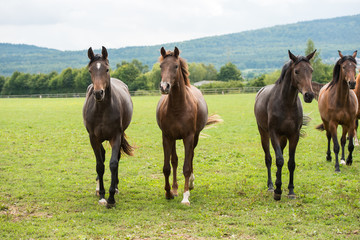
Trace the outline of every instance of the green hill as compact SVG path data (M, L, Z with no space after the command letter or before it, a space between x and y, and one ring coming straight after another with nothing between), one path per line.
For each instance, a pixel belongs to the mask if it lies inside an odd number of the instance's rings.
M218 68L231 60L240 70L255 69L259 70L280 68L287 59L287 50L289 49L294 53L304 55L307 39L312 39L316 47L321 50L321 57L325 63L333 63L338 56L336 51L340 49L347 55L360 48L360 29L358 25L360 18L360 14L358 15L302 22L230 34L203 38L186 41L153 46L130 47L115 49L108 49L110 62L112 67L124 60L129 61L136 59L151 67L157 60L160 54L159 50L163 45L167 49L173 49L175 45L182 51L181 55L189 62L202 62L207 64L212 63ZM33 73L57 71L59 72L67 67L78 68L85 67L88 61L86 50L78 51L62 51L28 45L0 43L0 75L10 75L15 71ZM84 46L85 50L91 46Z

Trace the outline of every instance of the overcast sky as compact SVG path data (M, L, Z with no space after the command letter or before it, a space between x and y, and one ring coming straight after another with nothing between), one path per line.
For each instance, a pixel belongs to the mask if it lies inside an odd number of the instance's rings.
M203 37L232 33L309 20L360 14L360 0L179 0L175 1L171 0L66 0L0 0L0 43L22 43L63 50L81 50L86 49L90 46L97 49L103 45L109 48L116 48L134 46L152 45L193 39Z

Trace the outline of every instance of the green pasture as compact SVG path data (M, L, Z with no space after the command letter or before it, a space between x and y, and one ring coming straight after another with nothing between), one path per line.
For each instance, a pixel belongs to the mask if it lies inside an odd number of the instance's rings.
M164 179L162 172L163 158L161 132L156 124L155 111L159 96L133 97L134 111L132 123L126 133L130 143L136 147L135 156L121 158L119 168L119 193L116 197L117 205L111 210L97 204L99 198L95 196L95 160L82 119L82 106L85 99L0 99L0 239L214 239L220 238L239 239L360 239L360 147L355 147L353 166L341 166L341 174L334 173L334 162L326 162L326 133L315 130L314 126L321 123L316 102L304 105L304 111L313 119L305 129L307 136L300 140L296 153L295 188L297 199L291 200L286 197L288 180L287 151L283 171L283 198L279 201L274 201L266 186L267 176L263 153L253 111L255 94L238 94L234 95L205 95L211 113L219 114L225 122L216 127L204 130L195 153L194 163L195 187L190 196L191 207L181 204L184 181L182 167L184 156L182 142L178 140L179 168L179 196L173 200L165 200ZM110 176L108 165L110 150L109 144L105 144L107 155L105 178L105 187L108 195ZM274 177L276 168L274 159L272 169Z

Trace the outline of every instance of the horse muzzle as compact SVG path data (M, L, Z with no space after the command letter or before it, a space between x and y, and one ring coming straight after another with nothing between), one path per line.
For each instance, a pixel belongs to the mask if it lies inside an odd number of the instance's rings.
M95 100L99 102L99 101L103 101L105 96L105 91L103 90L97 90L99 91L94 91L93 93Z
M160 85L160 89L162 94L169 94L170 90L170 83L161 81Z
M311 103L314 98L314 93L310 92L306 92L304 95L304 101L307 103Z
M355 89L356 83L356 81L350 81L349 80L348 85L350 89Z

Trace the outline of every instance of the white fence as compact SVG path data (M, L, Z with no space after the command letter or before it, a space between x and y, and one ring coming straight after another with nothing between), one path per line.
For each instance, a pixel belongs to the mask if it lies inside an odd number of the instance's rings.
M41 94L19 95L0 95L0 98L85 98L86 93L60 93L58 94ZM258 91L261 87L245 87L241 88L230 88L208 89L200 89L204 95L229 94L250 93L254 93ZM160 95L160 91L158 90L140 90L136 91L130 91L131 96L153 96Z

